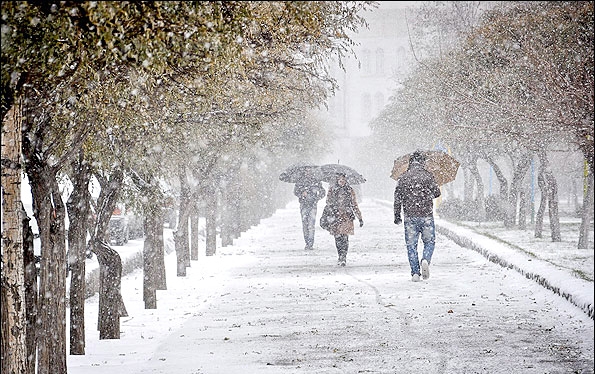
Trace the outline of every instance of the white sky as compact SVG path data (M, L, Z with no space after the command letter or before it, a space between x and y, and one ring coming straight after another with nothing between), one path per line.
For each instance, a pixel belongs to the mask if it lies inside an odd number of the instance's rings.
M417 372L436 373L514 373L593 372L593 344L594 322L581 307L584 303L593 306L593 282L582 281L552 265L507 248L500 243L438 219L436 224L459 238L469 238L480 251L496 254L503 261L517 266L519 270L498 266L476 251L463 248L439 233L428 281L412 283L404 247L403 226L393 224L391 202L364 199L360 206L366 224L351 236L346 268L338 267L333 238L317 225L315 251L304 251L298 204L294 201L235 240L233 246L217 249L217 255L193 260L186 277L176 277L175 252L166 256L168 290L158 292L158 309L145 310L142 298L142 271L137 271L123 278L122 291L129 316L121 319L121 339L99 341L96 326L98 305L96 296L88 300L86 306L86 356L68 356L69 374L198 373L404 373ZM534 272L563 291L567 289L578 302L571 303L518 272ZM142 248L142 241L135 240L118 249L124 259ZM547 238L531 243L520 234L519 240L527 250L538 252ZM556 243L559 251L575 251L576 238L568 236L563 243ZM584 260L593 277L593 252L590 248ZM173 249L171 230L166 229L166 247ZM323 200L319 205L318 216L322 212Z

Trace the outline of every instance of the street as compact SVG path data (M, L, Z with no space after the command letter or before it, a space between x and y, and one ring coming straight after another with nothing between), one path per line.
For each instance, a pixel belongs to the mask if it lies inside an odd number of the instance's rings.
M186 373L188 367L196 368L191 373L457 373L593 373L593 321L564 299L514 271L490 262L476 252L461 247L438 233L429 281L411 282L403 241L402 226L393 225L391 208L365 201L361 205L365 223L351 238L346 268L337 267L333 237L317 227L315 250L305 252L297 208L280 210L235 241L233 246L218 249L218 259L205 258L188 269L190 280L200 275L209 285L190 285L185 303L194 300L196 307L183 325L164 337L150 360L126 371L144 373ZM225 274L208 269L210 260L233 262ZM165 290L160 296L159 304L174 308L181 300L172 300Z

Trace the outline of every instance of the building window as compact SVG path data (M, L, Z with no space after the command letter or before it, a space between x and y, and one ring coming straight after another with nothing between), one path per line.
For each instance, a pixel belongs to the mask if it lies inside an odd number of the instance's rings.
M366 49L362 51L362 59L363 59L362 63L362 67L364 74L370 74L372 73L371 68L371 54L370 50Z
M376 50L376 74L379 75L384 75L384 50L380 48Z
M369 93L364 93L363 95L362 93L362 98L361 109L362 107L361 116L361 121L363 122L367 122L372 116L372 102L371 97Z

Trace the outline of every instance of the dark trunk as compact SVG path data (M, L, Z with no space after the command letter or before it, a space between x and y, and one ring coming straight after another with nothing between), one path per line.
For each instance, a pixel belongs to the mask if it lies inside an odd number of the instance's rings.
M193 208L190 217L190 256L191 260L198 260L199 231L199 215L196 208L198 204L194 200L192 206Z
M38 295L38 281L37 283L38 274L34 252L34 235L30 225L30 218L27 216L23 206L23 234L24 268L25 289L26 317L25 323L26 325L26 353L27 351L26 363L27 373L35 373L36 354L37 346L36 327Z
M527 219L527 200L525 191L520 191L519 196L519 210L518 225L519 229L524 230L526 229Z
M553 242L557 242L561 241L561 235L559 219L557 183L554 176L549 167L549 161L546 153L544 149L537 152L540 160L540 167L538 177L538 185L541 191L541 199L536 221L535 237L542 237L542 232L543 214L544 212L547 203L550 222L551 237Z
M71 180L74 188L67 203L70 224L68 234L69 249L68 254L68 263L71 277L70 294L70 355L85 355L85 321L84 317L85 303L85 266L87 242L88 220L91 195L89 191L89 184L91 177L91 172L84 158L83 151L80 151L78 159L72 163L72 171Z
M505 201L507 200L508 190L508 183L507 179L502 171L499 167L492 159L492 158L487 157L486 160L492 168L498 180L499 184L500 194L500 198L504 200Z
M474 186L474 179L471 171L467 164L463 169L464 173L463 200L467 202L471 201L473 200Z
M583 204L581 210L581 221L579 237L578 242L578 249L588 249L589 229L594 227L591 223L593 219L593 199L594 181L593 174L590 174L587 170L587 174L585 177L585 189L583 197Z
M548 186L548 201L549 203L548 208L550 222L551 238L553 242L562 242L561 234L559 216L559 212L558 191L557 182L552 172L551 171L547 173Z
M537 179L538 181L538 186L541 192L540 195L540 201L536 215L535 222L535 232L534 236L537 238L543 238L543 223L545 210L547 203L547 197L548 195L546 189L546 185L544 175L540 172Z
M21 198L22 160L21 154L22 118L23 113L20 99L15 99L14 105L9 104L10 108L2 119L1 140L1 156L2 164L1 168L2 228L2 248L0 280L0 316L1 320L0 349L0 370L4 373L23 373L27 368L27 337L26 332L27 314L27 296L23 287L25 283L25 262L24 258L25 250L23 241L25 233L23 227L25 216ZM3 90L3 105L5 99Z
M188 228L191 202L190 197L190 186L188 184L184 166L180 164L178 172L178 177L180 185L180 204L178 224L178 228L174 233L174 238L177 263L177 276L186 276L186 268L190 266L190 262Z
M477 159L474 159L469 168L471 174L474 178L477 188L477 204L478 210L477 214L479 222L485 221L486 215L485 208L484 189L484 185L480 174L477 165Z
M90 244L91 251L97 256L100 271L99 282L99 296L98 329L100 333L100 339L120 339L120 317L127 314L121 294L121 281L122 265L120 255L110 247L107 241L109 222L117 203L124 177L123 172L119 169L114 169L108 180L105 176L95 175L101 187L97 203L97 217Z
M233 228L234 222L237 216L236 212L234 209L233 198L233 194L232 190L231 183L227 183L225 187L221 190L221 221L220 228L221 246L225 247L233 244Z
M156 294L157 286L157 280L155 266L156 260L155 247L155 243L159 234L156 229L157 216L154 211L145 211L144 215L145 219L144 227L145 231L145 238L143 250L143 298L145 305L145 309L157 309L157 304Z
M531 160L530 154L523 154L514 169L512 182L510 188L510 192L508 196L508 202L506 212L506 216L504 224L506 228L512 228L516 222L517 208L519 193L522 187L522 183L529 168Z
M207 193L205 197L206 201L206 210L205 214L206 222L206 256L213 256L216 252L216 242L217 212L217 194L214 189L210 189Z
M118 253L109 246L106 242L99 240L95 240L92 244L100 266L100 283L99 302L98 329L100 333L99 339L120 339L120 317L128 315L121 294L121 284L122 266L121 259Z
M67 372L66 359L66 275L67 271L66 262L65 211L55 171L48 167L44 167L38 164L37 167L31 167L28 176L32 189L35 217L38 223L41 246L41 257L39 283L38 314L38 331L51 331L52 334L40 334L38 342L38 374L63 373Z

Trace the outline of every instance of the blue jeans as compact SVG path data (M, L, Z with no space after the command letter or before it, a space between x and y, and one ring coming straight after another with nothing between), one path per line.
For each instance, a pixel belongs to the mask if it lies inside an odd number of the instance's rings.
M426 259L430 264L435 246L435 232L434 217L404 217L404 232L408 258L411 269L411 275L420 274L420 261L417 248L418 242L420 235L424 245L422 259Z
M316 221L317 209L317 205L315 204L311 206L307 205L300 205L300 210L302 221L303 234L305 242L307 247L313 247L314 242Z

